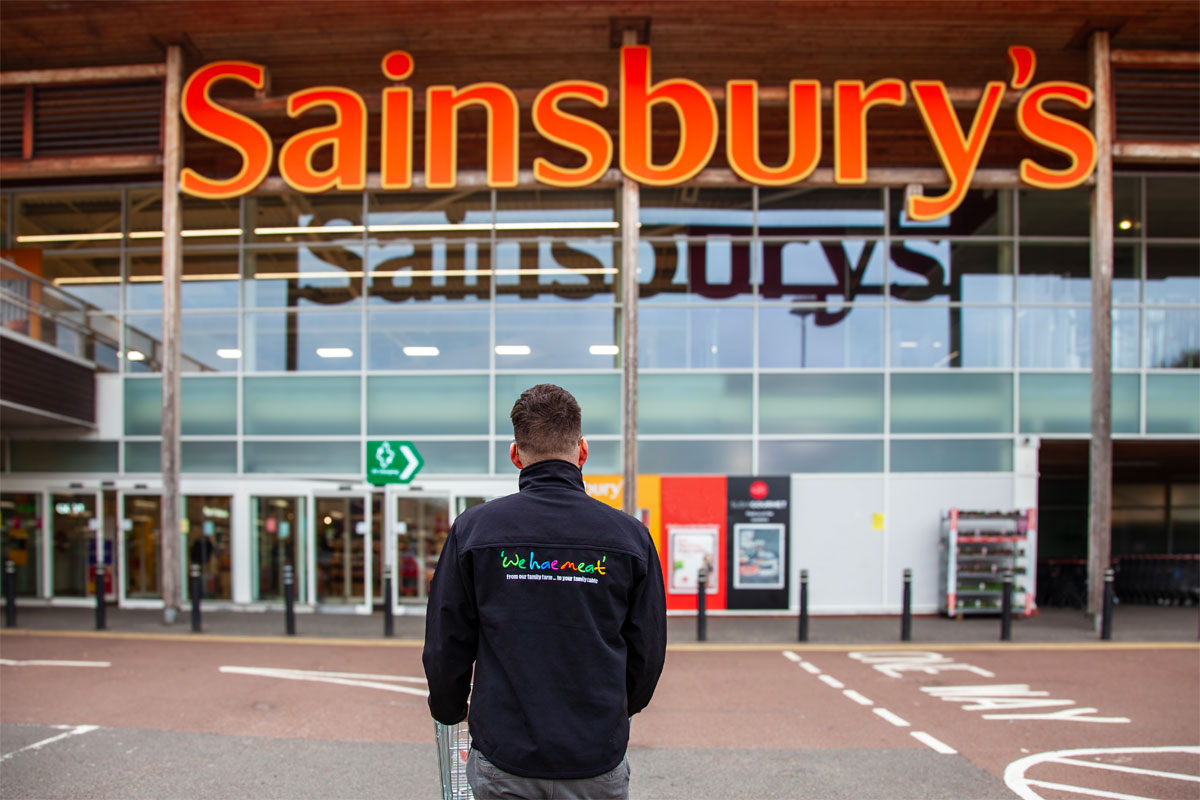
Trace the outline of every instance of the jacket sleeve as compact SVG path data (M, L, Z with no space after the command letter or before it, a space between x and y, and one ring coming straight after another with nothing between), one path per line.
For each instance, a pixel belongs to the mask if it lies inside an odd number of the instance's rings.
M428 702L432 718L449 726L465 719L478 638L478 618L469 566L460 562L457 532L452 528L438 562L431 584L426 623L425 643L422 658L429 690Z
M666 641L665 593L661 566L653 543L648 540L647 549L646 572L631 590L629 607L622 634L627 646L626 686L629 716L638 713L648 705L652 697L664 666Z

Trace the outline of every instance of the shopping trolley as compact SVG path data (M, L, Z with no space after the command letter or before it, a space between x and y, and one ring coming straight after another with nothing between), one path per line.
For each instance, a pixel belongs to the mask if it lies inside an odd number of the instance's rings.
M437 748L443 800L474 800L474 796L468 783L466 775L466 766L471 746L471 740L467 720L448 726L435 721L435 737Z

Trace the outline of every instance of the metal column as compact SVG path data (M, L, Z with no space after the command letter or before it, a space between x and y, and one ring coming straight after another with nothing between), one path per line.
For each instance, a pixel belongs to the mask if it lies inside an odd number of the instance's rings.
M637 478L638 470L637 447L637 402L638 380L637 364L638 322L637 304L638 294L638 272L637 257L640 201L638 184L627 176L623 176L621 192L621 272L623 325L621 350L623 371L622 376L623 415L622 420L622 469L623 511L637 517ZM637 44L637 31L627 28L623 33L623 44L628 46Z

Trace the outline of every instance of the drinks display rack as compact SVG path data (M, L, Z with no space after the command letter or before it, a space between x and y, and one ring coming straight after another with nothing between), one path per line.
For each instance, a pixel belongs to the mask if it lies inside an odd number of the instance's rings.
M940 581L941 609L947 616L956 617L972 614L998 614L1002 611L1003 577L1006 569L1011 569L1013 576L1012 605L1013 614L1027 616L1035 614L1036 561L1037 543L1036 508L1020 511L971 511L951 508L942 520Z

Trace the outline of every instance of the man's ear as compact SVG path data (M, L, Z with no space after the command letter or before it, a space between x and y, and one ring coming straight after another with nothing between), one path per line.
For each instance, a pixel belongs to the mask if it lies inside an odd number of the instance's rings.
M515 441L510 444L509 453L512 464L520 470L524 468L524 465L518 452L516 443Z
M577 466L582 469L588 457L588 444L586 438L581 437L579 443L579 451L577 463Z

